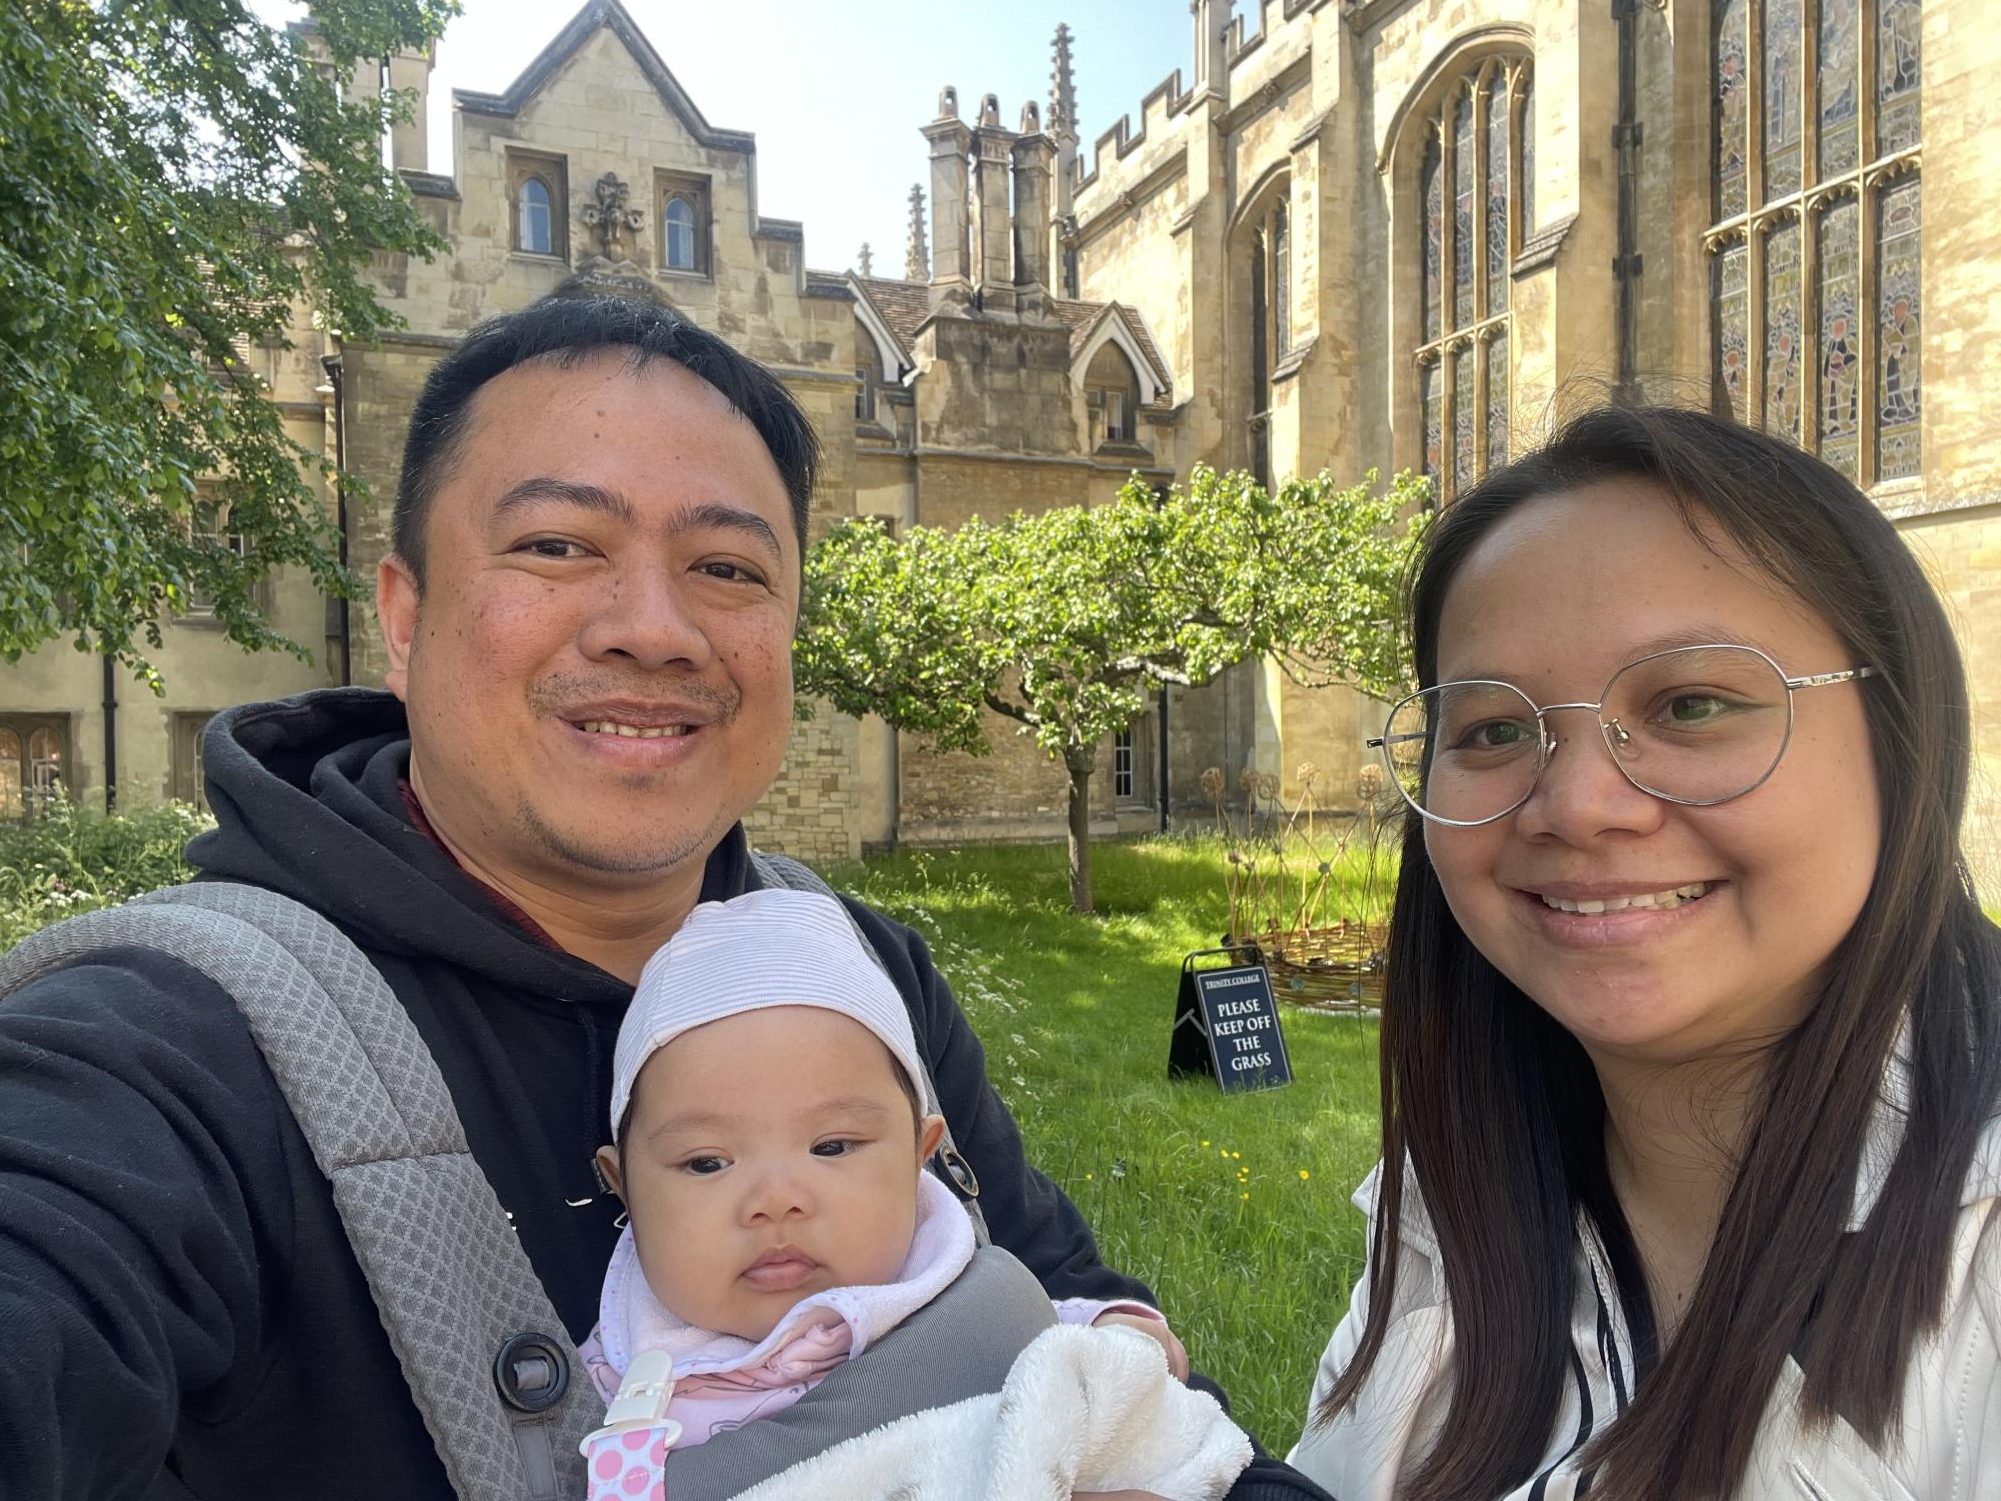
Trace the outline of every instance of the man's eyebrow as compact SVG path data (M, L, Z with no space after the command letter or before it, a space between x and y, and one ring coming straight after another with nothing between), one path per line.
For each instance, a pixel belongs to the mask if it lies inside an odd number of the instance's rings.
M494 506L493 519L497 521L507 518L512 512L543 503L563 504L606 514L621 522L629 524L634 520L633 508L623 495L599 486L574 482L546 476L538 476L519 481L500 496Z
M720 502L711 501L695 505L677 514L669 524L670 533L677 535L695 531L720 529L735 531L753 536L776 560L782 558L783 554L778 535L769 523L753 510Z

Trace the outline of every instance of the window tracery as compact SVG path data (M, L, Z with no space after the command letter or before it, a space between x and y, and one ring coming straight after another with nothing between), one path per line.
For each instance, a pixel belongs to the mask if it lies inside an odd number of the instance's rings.
M1510 451L1510 375L1512 267L1533 224L1533 116L1531 67L1525 56L1490 57L1454 80L1433 112L1414 127L1426 131L1417 180L1421 218L1419 299L1418 398L1424 469L1440 502L1462 493L1490 468L1506 462Z
M1719 410L1799 442L1861 484L1917 475L1923 398L1917 364L1922 306L1918 253L1921 228L1918 0L1712 0L1714 173L1709 233L1713 381Z

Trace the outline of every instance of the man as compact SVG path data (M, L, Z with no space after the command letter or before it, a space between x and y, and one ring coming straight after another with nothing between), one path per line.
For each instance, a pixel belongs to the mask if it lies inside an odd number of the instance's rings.
M414 411L378 603L390 664L386 692L335 690L220 715L204 747L217 829L190 847L203 876L262 885L308 903L344 930L379 968L437 1059L477 1158L572 1337L592 1327L617 1209L593 1181L617 1027L642 964L697 903L756 885L740 821L779 771L791 724L790 651L816 453L811 427L771 375L662 309L578 296L549 299L476 330L436 367ZM25 1497L442 1498L451 1494L317 1168L235 1007L197 970L135 949L24 986L0 1016L0 1493ZM1024 1162L1016 1128L986 1080L981 1051L917 935L849 902L905 1000L993 1233L1059 1297L1147 1298L1144 1287L1105 1268L1075 1207ZM1234 1493L1241 1499L1320 1494L1267 1460Z

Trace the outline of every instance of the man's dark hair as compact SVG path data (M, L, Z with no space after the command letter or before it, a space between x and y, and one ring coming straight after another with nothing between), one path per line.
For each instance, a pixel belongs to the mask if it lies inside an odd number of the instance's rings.
M720 392L754 428L772 456L791 501L795 530L803 553L811 497L819 462L819 443L810 423L788 391L768 370L659 302L564 288L520 310L483 321L432 369L412 412L393 517L392 543L422 587L425 561L425 527L430 506L464 436L472 399L483 385L512 368L538 361L571 368L606 350L625 350L635 371L661 358L677 363Z

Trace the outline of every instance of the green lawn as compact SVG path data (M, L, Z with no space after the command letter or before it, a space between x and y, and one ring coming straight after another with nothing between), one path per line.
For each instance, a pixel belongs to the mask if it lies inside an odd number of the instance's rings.
M1069 1192L1097 1231L1107 1260L1149 1282L1198 1365L1231 1393L1239 1420L1280 1454L1297 1438L1317 1358L1342 1311L1363 1257L1363 1221L1347 1199L1377 1156L1376 1027L1372 1020L1286 1009L1284 1027L1296 1082L1285 1089L1225 1098L1208 1080L1169 1083L1164 1067L1182 955L1215 944L1226 912L1221 848L1212 840L1097 845L1093 856L1098 916L1069 913L1062 846L991 846L908 852L825 872L832 881L924 931L987 1048L989 1072L1021 1123L1031 1160Z

